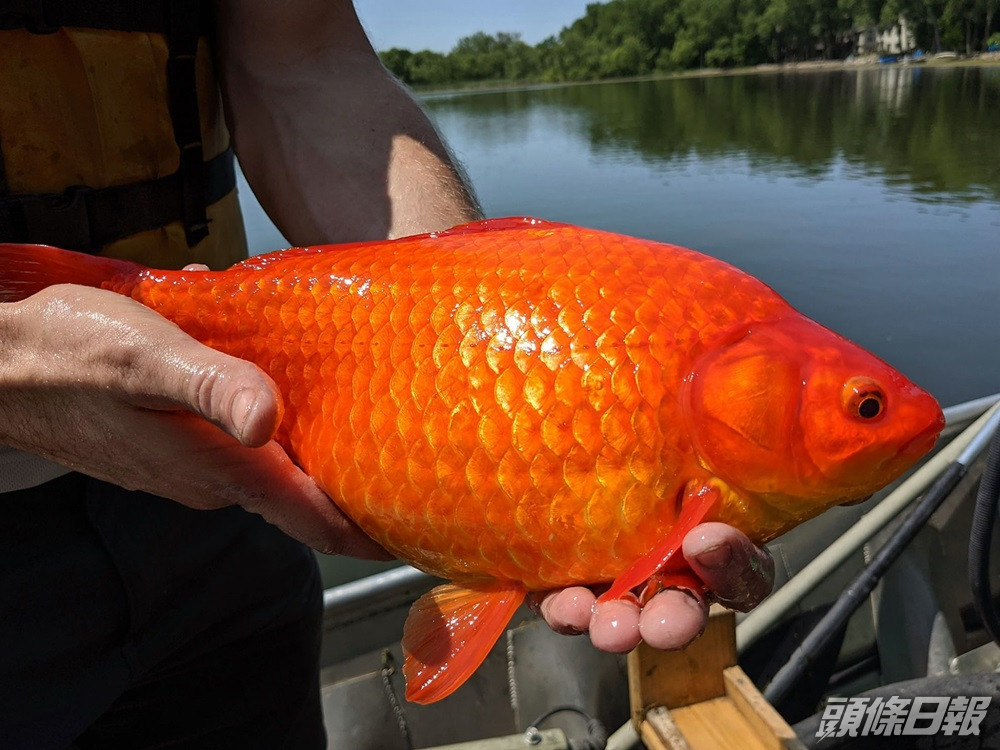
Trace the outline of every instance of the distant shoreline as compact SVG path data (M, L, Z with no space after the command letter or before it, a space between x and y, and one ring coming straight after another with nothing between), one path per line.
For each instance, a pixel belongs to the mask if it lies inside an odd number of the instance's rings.
M540 89L567 86L643 81L774 73L781 72L804 72L901 67L911 68L1000 67L1000 53L993 52L966 58L928 59L923 63L904 62L885 64L879 63L877 56L870 56L853 60L820 60L784 63L763 64L752 66L729 68L703 68L691 70L626 77L593 79L581 81L483 81L439 87L409 87L418 95L438 95Z

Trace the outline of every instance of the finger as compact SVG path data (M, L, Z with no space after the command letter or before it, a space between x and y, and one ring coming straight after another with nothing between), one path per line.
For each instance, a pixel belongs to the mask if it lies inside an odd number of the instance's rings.
M161 363L154 363L153 368L164 370L161 378L162 392L178 406L187 409L211 422L245 445L251 447L262 446L270 440L281 420L282 400L273 381L253 364L210 349L192 340L163 353Z
M747 611L761 602L772 590L774 578L774 563L768 552L755 546L744 534L732 527L721 523L706 523L696 527L684 538L683 551L686 561L721 603L739 611Z
M595 595L591 590L583 587L572 587L547 593L542 596L538 608L540 613L547 623L555 632L567 635L574 635L586 632L589 626L595 601Z
M124 474L100 477L119 484L146 490L197 509L207 510L236 505L259 515L291 536L321 552L375 559L391 559L390 555L358 528L304 472L292 462L280 445L273 441L260 448L248 448L195 415L183 411L169 412L135 410L129 421L134 446L147 459Z
M665 650L676 650L684 647L702 633L707 622L708 604L690 592L674 589L670 589L657 594L644 606L640 615L639 628L641 638L654 648Z
M187 403L193 410L247 446L254 447L265 445L273 436L281 420L282 410L282 399L273 381L252 364L228 356L225 361L198 367L193 371L184 389L188 396Z
M182 270L187 271L208 271L209 267L205 264L193 263L184 266Z
M246 483L241 490L243 496L236 501L246 509L260 515L266 520L316 550L325 554L337 554L367 559L384 560L392 559L391 555L369 537L341 511L334 501L317 487L313 480L292 463L280 446L273 442L254 451L259 473L252 484Z
M628 599L618 599L595 604L589 625L590 638L596 648L614 653L625 653L636 647L641 639L639 624L640 609L637 603Z

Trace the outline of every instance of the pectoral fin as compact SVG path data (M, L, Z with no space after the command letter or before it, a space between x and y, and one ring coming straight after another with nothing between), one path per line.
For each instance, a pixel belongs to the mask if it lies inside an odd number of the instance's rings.
M616 578L611 587L598 598L598 603L620 598L629 591L645 583L667 569L673 572L683 571L686 566L680 553L684 537L696 526L704 521L721 500L721 492L710 484L700 482L687 488L679 518L670 532L648 553L639 559L629 568Z
M477 587L448 584L436 587L415 602L405 623L402 645L405 658L406 700L423 704L434 702L449 695L468 679L483 661L524 599L526 592L521 585L507 583L495 583Z

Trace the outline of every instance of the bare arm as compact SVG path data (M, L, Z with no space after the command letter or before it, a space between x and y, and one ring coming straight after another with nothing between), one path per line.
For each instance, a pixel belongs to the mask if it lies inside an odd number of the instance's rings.
M219 33L217 52L227 116L240 162L254 191L278 228L296 245L402 236L445 228L477 218L480 212L434 127L407 91L385 70L371 46L349 0L272 2L268 0L223 0L217 4Z

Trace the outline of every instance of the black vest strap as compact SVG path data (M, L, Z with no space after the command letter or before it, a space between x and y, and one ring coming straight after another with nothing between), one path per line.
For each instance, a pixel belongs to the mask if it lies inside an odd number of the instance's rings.
M170 25L167 37L170 55L167 61L167 82L169 97L169 109L176 143L180 151L180 173L184 223L188 247L192 247L208 234L203 178L203 154L197 96L196 75L196 54L199 36L197 25L191 20L197 18L200 6L204 4L199 0L170 0Z
M137 233L164 226L185 217L181 172L157 179L98 189L73 186L60 195L18 195L0 196L0 241L41 243L86 252L95 252L110 243ZM215 203L235 188L234 154L228 150L204 164L200 191L208 205Z

